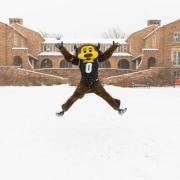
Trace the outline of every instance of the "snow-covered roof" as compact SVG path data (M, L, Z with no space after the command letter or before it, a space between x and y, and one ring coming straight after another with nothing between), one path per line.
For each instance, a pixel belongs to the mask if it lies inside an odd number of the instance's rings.
M129 53L125 52L121 52L117 53L113 53L113 56L133 56Z
M158 51L160 49L152 48L145 48L141 50L145 51Z
M58 40L55 38L45 38L45 41L42 43L47 44L51 44L60 43L62 41L66 44L83 44L88 43L95 44L99 43L104 44L112 44L113 41L117 42L121 44L127 44L126 39L93 39L89 38L77 39L78 38L70 39L63 39L63 38L59 40Z
M52 51L50 52L42 52L39 54L37 55L40 56L61 56L63 55L59 52Z
M26 47L16 47L12 48L12 50L28 50L28 48Z

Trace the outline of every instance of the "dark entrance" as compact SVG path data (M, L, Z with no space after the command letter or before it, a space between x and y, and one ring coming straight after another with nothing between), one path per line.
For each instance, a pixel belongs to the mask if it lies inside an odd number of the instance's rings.
M15 56L14 58L13 65L16 66L22 66L22 58L19 56Z
M52 68L53 67L52 62L52 61L48 59L44 59L41 63L41 68Z
M120 60L119 60L118 64L118 68L121 69L129 69L129 64L128 60L124 59Z
M152 67L155 67L156 65L156 59L154 57L150 57L148 60L148 69Z

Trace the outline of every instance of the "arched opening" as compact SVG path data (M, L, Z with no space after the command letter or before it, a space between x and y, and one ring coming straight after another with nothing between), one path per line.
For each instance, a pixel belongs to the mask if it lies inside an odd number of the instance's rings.
M44 59L41 63L41 68L52 68L53 67L52 62L52 61L48 59Z
M110 62L106 60L106 61L99 63L99 68L111 68L111 66Z
M121 59L123 60L119 60L118 64L118 68L121 69L129 69L129 61L125 59Z
M22 66L22 58L19 56L15 56L14 58L13 65L16 66Z
M150 57L148 60L148 69L152 67L155 67L156 65L156 59L154 57Z
M66 61L67 60L62 60L60 63L60 68L72 68L72 64Z

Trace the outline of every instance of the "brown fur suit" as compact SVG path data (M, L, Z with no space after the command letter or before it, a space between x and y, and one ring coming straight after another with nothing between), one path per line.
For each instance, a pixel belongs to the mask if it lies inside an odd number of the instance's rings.
M62 106L63 111L67 111L72 105L75 101L82 97L87 93L94 93L104 99L110 106L116 110L120 109L120 100L118 99L112 98L110 94L105 90L99 81L98 76L98 64L110 58L118 46L117 44L113 42L113 46L112 44L103 54L103 52L99 50L99 47L91 44L87 44L83 45L78 48L76 48L76 55L73 55L67 51L67 50L62 44L62 47L56 46L56 47L60 49L60 51L68 62L70 62L75 65L79 65L82 77L80 82L72 96L65 102ZM87 68L87 63L90 68L92 66L92 71L91 73L91 68L89 73L85 72ZM80 53L83 57L85 61L81 59L79 59L79 55ZM95 56L95 58L96 59L91 58L90 56ZM95 54L95 55L93 53L94 50ZM93 63L93 65L89 64ZM93 61L90 60L93 59Z

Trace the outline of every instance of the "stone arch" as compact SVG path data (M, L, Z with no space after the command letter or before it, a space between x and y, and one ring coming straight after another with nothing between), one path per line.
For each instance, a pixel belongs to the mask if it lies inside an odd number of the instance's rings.
M15 56L13 61L13 65L16 66L22 66L22 58L19 56Z
M129 61L125 59L120 59L122 60L119 60L118 64L118 68L121 69L129 69L130 67Z
M60 68L72 68L72 64L71 63L66 61L67 60L62 60L60 63Z
M43 60L42 60L41 64L41 68L52 68L53 66L53 64L51 60L49 59L45 59Z
M111 65L109 61L107 60L103 62L100 62L99 64L99 68L111 68Z
M155 67L156 65L156 58L152 57L151 56L148 60L148 69L152 67Z

